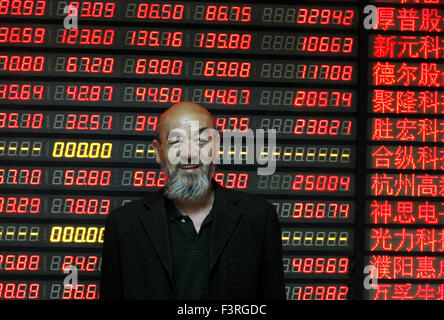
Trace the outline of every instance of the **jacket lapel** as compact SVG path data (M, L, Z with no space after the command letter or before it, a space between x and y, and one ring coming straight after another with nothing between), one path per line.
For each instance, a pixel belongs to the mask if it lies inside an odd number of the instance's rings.
M144 213L140 217L146 232L159 256L162 263L168 274L172 286L174 287L172 268L172 262L167 220L167 215L162 194L162 188L151 196L144 199L144 203L149 212Z
M241 210L234 206L239 200L239 199L231 197L228 190L221 186L213 180L213 184L219 193L216 201L213 205L214 209L214 214L212 230L212 235L209 260L209 266L210 274L212 269L216 264L219 258L238 222L242 214Z
M239 220L243 212L235 206L240 199L231 196L228 190L221 186L212 178L212 183L218 193L214 205L211 245L209 255L209 266L210 274L212 269L216 264ZM174 288L171 251L168 228L167 215L162 194L162 188L152 195L144 199L144 203L149 212L144 213L140 217L146 232L161 260L163 265L167 272L172 285Z

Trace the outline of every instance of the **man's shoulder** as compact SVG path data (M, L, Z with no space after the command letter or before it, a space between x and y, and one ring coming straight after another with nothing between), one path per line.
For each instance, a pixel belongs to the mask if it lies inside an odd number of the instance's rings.
M236 203L235 206L239 206L245 213L257 216L260 214L267 215L276 211L274 205L259 195L255 194L249 192L236 189L229 189L222 186L226 200L233 201L231 202Z
M253 216L256 220L260 216L267 217L270 213L275 213L275 206L260 196L246 191L219 186L223 199L227 202L232 204L237 208L242 210L245 214ZM158 192L153 192L140 199L134 200L110 212L110 218L115 222L128 222L135 219L139 219L140 215L147 211L146 206L152 206L163 200L163 198Z
M110 218L112 218L114 222L119 221L125 220L126 221L138 218L142 213L146 211L145 204L153 203L154 199L157 199L157 193L153 192L145 196L127 203L115 209L110 212Z
M270 205L272 204L260 196L256 194L242 190L236 189L230 189L225 187L221 187L225 195L230 198L237 200L241 200L245 202L250 202L265 205Z

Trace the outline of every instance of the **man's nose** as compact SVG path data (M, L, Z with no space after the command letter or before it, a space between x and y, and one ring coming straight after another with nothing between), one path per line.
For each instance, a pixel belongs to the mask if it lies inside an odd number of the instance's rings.
M180 162L182 163L195 164L199 164L199 160L200 148L199 143L194 141L189 140L188 143L184 144L180 150Z

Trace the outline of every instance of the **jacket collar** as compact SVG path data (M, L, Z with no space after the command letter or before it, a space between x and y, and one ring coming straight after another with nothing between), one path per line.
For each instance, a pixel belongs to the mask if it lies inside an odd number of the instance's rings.
M164 198L164 202L167 214L167 219L168 223L170 223L176 220L182 219L184 215L177 209L174 203L174 202L169 199ZM211 209L208 215L204 220L207 223L211 221L214 215L213 211L215 210ZM214 201L217 201L217 199L220 195L220 191L219 188L215 188ZM205 226L204 225L204 222L203 221L201 227Z
M211 276L211 270L215 265L237 224L243 212L236 204L241 200L238 193L236 193L219 185L213 178L211 182L217 193L218 191L218 196L213 204L213 215L212 236L209 257L209 271ZM163 192L165 188L162 188L146 197L142 200L147 210L141 215L141 219L148 237L151 241L160 258L161 261L169 276L172 286L174 287L172 268L172 264L171 249L168 230L167 215L165 207Z

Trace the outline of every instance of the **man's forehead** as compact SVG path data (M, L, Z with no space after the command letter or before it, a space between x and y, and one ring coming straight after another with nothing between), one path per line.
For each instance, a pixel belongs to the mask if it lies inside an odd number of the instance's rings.
M211 116L209 113L205 113L193 110L194 111L175 112L167 113L162 116L160 120L165 122L165 123L173 125L176 124L185 125L183 124L188 124L192 121L196 121L203 122L212 121Z
M214 121L214 117L204 108L194 103L188 102L181 102L173 106L162 114L159 119L158 128L158 134L166 138L171 130L176 129L191 130L189 129L194 125L192 124L197 122L197 128L203 127L214 128L215 124Z
M167 132L169 136L170 135L179 135L186 134L188 135L189 133L194 134L199 134L209 128L208 126L204 125L205 126L201 126L189 127L191 126L184 127L172 128Z
M164 133L168 134L170 132L174 131L174 132L182 130L190 131L194 131L199 130L202 128L213 128L214 125L211 118L204 114L186 114L181 116L167 117L165 118L163 123L161 127Z
M193 125L207 125L211 123L212 119L208 116L204 114L192 113L190 114L176 115L169 117L165 117L165 127L169 129L183 127L181 128L190 127Z

